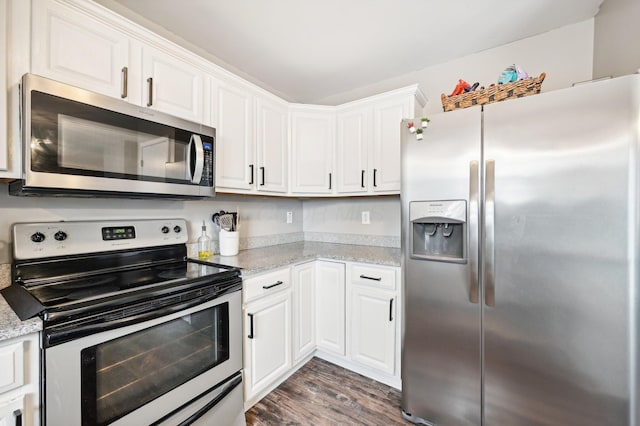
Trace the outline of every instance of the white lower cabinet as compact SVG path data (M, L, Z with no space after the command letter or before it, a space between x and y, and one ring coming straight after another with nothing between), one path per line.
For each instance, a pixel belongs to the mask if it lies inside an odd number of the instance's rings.
M28 335L10 339L0 342L0 425L23 425L30 426L39 424L39 341L38 332Z
M399 317L400 312L399 269L381 266L350 263L347 269L349 295L348 300L347 315L349 322L347 337L349 344L348 356L351 361L371 370L376 373L381 373L391 380L399 381L400 336Z
M353 284L350 295L350 354L351 360L391 375L395 373L395 342L396 338L395 325L395 309L396 297L395 293L374 288L369 288Z
M244 280L244 301L254 299L244 306L244 375L245 407L253 405L277 383L281 377L289 371L292 365L291 358L291 295L290 267Z
M309 262L293 267L293 355L293 361L295 365L313 352L316 346L315 335L315 313L316 309L315 296L315 282L316 278L315 273L315 262Z
M345 264L343 263L318 260L316 264L316 345L318 349L337 355L344 356L345 352Z
M245 279L243 291L244 307L244 375L245 409L248 409L281 383L309 358L314 355L399 389L400 385L400 340L401 294L399 282L399 268L358 263L321 260L314 260Z

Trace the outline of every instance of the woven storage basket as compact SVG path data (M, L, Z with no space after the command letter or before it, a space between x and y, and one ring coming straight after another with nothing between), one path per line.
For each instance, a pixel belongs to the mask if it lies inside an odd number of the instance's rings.
M470 107L476 105L483 105L512 98L528 96L540 93L542 83L547 74L543 73L538 77L521 80L514 82L497 85L486 88L448 97L444 93L441 96L444 112Z

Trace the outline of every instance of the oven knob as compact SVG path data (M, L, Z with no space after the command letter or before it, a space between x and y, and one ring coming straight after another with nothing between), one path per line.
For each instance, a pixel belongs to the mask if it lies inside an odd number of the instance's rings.
M67 236L67 234L63 231L59 231L54 234L54 239L57 241L62 241L66 240Z
M181 227L177 225L173 227L173 229L175 233L180 233L181 231Z
M43 233L39 232L35 232L35 233L31 235L31 240L36 243L40 243L44 241L45 240L45 236Z
M161 231L164 235L165 234L169 233L169 228L167 226L163 226L161 229Z

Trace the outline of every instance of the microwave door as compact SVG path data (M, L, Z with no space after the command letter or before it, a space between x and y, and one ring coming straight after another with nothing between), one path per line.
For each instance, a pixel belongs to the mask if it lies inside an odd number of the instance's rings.
M25 164L24 181L10 190L15 196L30 193L68 193L75 191L75 195L153 197L214 197L213 172L213 151L215 130L156 112L140 117L133 115L141 108L99 95L88 96L87 92L37 77L29 76L35 86L43 80L50 83L49 91L26 87L24 92L25 114L24 134L25 146ZM109 109L86 102L98 99L108 103ZM113 104L123 108L136 109L125 114L114 110ZM147 119L147 115L154 119L163 118L168 124ZM59 93L55 90L59 85L68 90ZM76 90L85 96L77 95L78 100L73 98ZM195 128L205 132L200 134Z

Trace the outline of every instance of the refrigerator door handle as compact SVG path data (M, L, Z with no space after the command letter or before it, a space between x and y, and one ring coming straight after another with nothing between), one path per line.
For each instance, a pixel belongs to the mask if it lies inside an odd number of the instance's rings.
M479 254L478 224L479 218L478 208L479 206L479 165L478 161L471 161L469 165L469 183L470 187L469 192L469 246L468 250L469 262L469 283L470 287L469 292L469 302L476 304L479 302L478 264Z
M485 166L485 239L484 266L483 275L485 304L488 306L495 306L495 160L487 160Z

